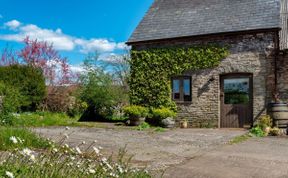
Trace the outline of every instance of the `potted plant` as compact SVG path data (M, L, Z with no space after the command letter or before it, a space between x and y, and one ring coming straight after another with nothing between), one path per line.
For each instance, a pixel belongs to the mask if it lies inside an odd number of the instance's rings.
M152 109L152 117L155 122L162 127L167 128L171 128L175 127L175 122L174 118L176 115L176 113L168 108L162 107L163 108Z
M188 128L188 120L185 118L183 118L180 122L180 128Z
M145 118L148 114L148 109L144 107L135 105L132 105L124 107L123 112L124 110L125 117L126 115L129 119L129 125L134 126L138 126L142 123L145 122Z

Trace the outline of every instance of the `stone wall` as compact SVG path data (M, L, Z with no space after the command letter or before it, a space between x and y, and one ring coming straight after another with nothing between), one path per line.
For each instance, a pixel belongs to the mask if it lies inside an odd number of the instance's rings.
M277 72L278 76L277 85L280 96L280 99L286 102L288 102L288 51L282 51L280 54L277 64Z
M197 71L186 71L185 75L192 76L192 102L187 104L178 104L179 108L178 120L185 117L189 120L190 127L219 127L220 123L220 75L231 73L249 73L253 74L253 112L254 120L262 114L266 114L266 106L269 101L274 85L273 64L275 59L274 50L274 32L261 32L263 33L244 34L224 36L217 36L206 38L173 40L167 41L133 45L133 50L139 50L151 48L178 46L203 45L212 43L214 44L227 45L229 46L230 54L227 58L222 60L221 65L215 68ZM287 83L287 90L288 88L288 81Z

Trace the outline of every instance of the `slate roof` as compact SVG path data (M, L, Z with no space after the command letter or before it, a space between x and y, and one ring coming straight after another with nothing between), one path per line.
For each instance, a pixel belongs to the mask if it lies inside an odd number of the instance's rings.
M250 30L280 28L280 4L279 0L155 0L153 4L128 41L128 43L161 39L165 39L181 37L196 36L201 35L243 31Z

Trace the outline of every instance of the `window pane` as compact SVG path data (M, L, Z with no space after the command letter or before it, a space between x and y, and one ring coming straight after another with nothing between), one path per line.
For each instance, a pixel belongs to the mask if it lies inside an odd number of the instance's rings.
M184 101L191 101L191 87L190 83L191 83L190 79L184 79L183 84L184 93L183 91L184 95Z
M224 98L225 104L248 104L250 99L249 94L249 78L240 78L236 79L224 79Z
M176 99L180 99L180 80L173 80L173 98Z

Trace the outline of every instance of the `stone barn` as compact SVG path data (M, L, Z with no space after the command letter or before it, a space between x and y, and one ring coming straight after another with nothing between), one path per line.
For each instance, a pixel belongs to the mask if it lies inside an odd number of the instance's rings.
M132 47L132 51L138 51L176 47L205 46L211 44L228 47L229 54L216 66L197 70L186 70L179 75L170 76L171 90L171 100L177 104L178 110L178 120L184 118L189 119L189 127L198 127L209 126L223 128L237 128L250 127L259 116L266 114L268 103L272 101L275 93L279 94L282 100L288 100L288 55L285 51L288 47L287 32L287 0L182 0L155 0L147 13L126 43Z

